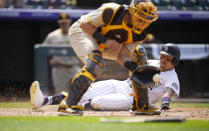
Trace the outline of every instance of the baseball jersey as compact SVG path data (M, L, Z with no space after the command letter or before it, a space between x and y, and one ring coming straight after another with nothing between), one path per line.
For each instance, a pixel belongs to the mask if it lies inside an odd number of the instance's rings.
M170 70L166 71L160 73L160 82L154 84L156 85L149 87L148 88L148 93L149 99L149 103L154 103L161 102L162 98L162 97L164 93L165 88L170 88L175 92L173 96L174 97L178 97L180 92L180 86L178 77L176 71L175 73L175 69ZM150 65L158 67L160 66L160 61L158 60L149 60L148 63Z
M67 34L63 34L60 28L56 30L48 34L48 35L44 41L43 44L68 44L69 46L69 35Z
M123 81L115 80L111 80L99 81L95 83L94 82L83 96L78 104L83 105L91 100L91 104L97 105L101 110L129 110L133 102L133 91L130 83L130 79L128 78L128 79ZM175 95L173 96L178 96L180 91L179 82L177 75L174 69L171 69L173 70L162 72L160 74L160 82L155 84L155 85L148 88L148 91L149 103L152 104L159 102L161 102L163 94L165 88L170 88L175 91ZM160 67L159 66L159 60L150 60L148 61L149 65Z

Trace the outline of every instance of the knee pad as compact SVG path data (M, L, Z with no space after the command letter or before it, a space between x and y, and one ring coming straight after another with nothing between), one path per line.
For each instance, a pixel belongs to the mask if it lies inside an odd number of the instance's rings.
M93 82L95 81L97 76L99 76L102 72L102 70L104 66L104 60L103 60L101 52L97 50L93 50L92 53L89 54L89 59L88 57L87 63L82 69L79 73L78 72L72 80L73 83L74 81L74 80L82 75L86 77L92 81Z
M140 45L139 45L135 48L134 53L137 57L136 59L136 63L139 65L143 65L147 64L148 58L147 57L147 53L144 47Z
M86 70L96 77L98 77L102 72L102 70L104 66L104 60L102 56L102 53L98 50L93 50L92 53L91 53L88 55L89 57L87 61L87 63L85 67Z

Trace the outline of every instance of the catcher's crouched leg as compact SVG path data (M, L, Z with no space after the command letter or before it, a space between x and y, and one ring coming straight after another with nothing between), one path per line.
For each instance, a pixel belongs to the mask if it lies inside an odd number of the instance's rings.
M77 104L80 100L83 95L87 90L91 83L95 81L96 77L100 74L101 74L103 66L104 66L104 60L103 60L101 52L97 50L93 50L91 54L89 54L89 58L87 62L87 66L86 64L81 71L77 74L76 74L71 83L69 89L69 96L61 102L59 107L58 112L67 113L67 115L82 115L83 106L78 106ZM60 115L64 115L66 114L62 114Z
M131 81L132 87L134 91L134 99L133 104L131 108L130 113L137 115L145 114L146 115L160 115L160 113L161 113L159 109L153 105L150 105L148 101L148 91L147 87L154 85L154 83L152 79L153 75L160 72L161 71L157 68L152 66L145 65L143 66L139 66L133 73L131 77Z
M134 102L129 112L132 114L137 115L160 115L161 113L161 112L157 106L151 104L147 104L140 108L137 108L136 106L136 102L134 99Z

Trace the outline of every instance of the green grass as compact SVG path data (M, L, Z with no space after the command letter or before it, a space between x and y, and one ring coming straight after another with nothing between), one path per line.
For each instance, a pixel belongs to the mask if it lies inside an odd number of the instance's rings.
M170 104L171 108L209 108L209 103L172 103ZM30 103L28 102L7 102L3 103L0 103L0 108L30 108Z
M51 117L37 116L29 117L13 117L9 116L11 117L0 117L0 131L43 131L41 130L48 131L66 131L64 130L71 131L134 131L138 130L141 131L172 131L209 131L209 121L191 120L187 120L186 122L180 123L101 123L100 121L100 117L73 116L73 117L68 116L64 117L63 116ZM203 108L209 108L209 103L172 103L171 106L173 108L179 108L198 108L196 107ZM9 102L5 103L0 103L0 108L30 108L30 106L29 102L20 102L14 103Z
M30 103L28 102L1 102L0 104L0 108L30 108Z
M101 123L99 117L87 117L81 116L75 117L68 117L70 116L63 117L59 116L61 117L0 117L0 130L3 131L43 131L41 130L48 131L100 131L137 131L135 130L144 131L157 131L155 130L164 131L208 131L209 129L209 121L200 121L192 120L181 123L116 123Z
M171 108L209 108L209 103L171 103L170 106L171 104Z

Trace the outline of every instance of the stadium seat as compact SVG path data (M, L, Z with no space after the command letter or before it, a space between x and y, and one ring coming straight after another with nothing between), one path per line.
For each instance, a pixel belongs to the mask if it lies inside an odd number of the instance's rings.
M208 11L209 9L209 0L197 0L197 5L199 10L204 10Z

